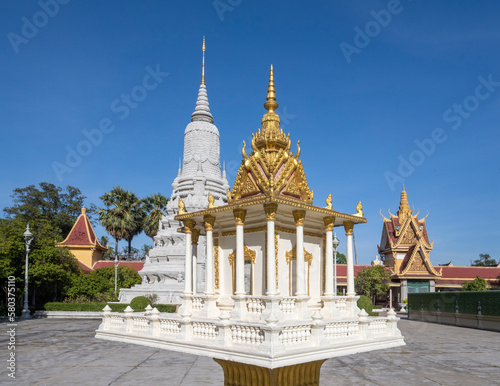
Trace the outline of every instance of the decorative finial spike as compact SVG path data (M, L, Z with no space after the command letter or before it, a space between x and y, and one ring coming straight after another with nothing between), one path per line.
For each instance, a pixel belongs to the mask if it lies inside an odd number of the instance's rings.
M84 215L86 214L86 210L85 206L82 206L81 210L81 214Z
M273 66L271 65L268 88L267 93L266 102L263 106L269 111L275 111L278 107L278 103L276 102L276 98L274 82Z
M205 71L204 73L205 65L205 35L203 38L202 53L203 51L202 73L202 77L201 84L204 85L205 85Z

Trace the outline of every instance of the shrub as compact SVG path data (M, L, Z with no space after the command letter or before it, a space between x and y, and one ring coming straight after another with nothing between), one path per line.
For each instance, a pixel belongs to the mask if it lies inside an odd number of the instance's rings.
M106 302L86 302L82 303L54 302L49 302L44 305L44 310L49 311L92 311L101 312L106 305ZM108 304L113 312L123 312L128 305L129 304L117 303ZM157 305L156 308L161 312L173 313L176 309L176 305Z
M364 295L361 295L357 302L357 304L358 308L363 309L370 315L372 315L373 305L371 300L368 296Z
M151 300L144 296L139 296L134 298L133 298L131 302L130 303L130 307L135 311L144 311L147 306L147 305L151 305Z

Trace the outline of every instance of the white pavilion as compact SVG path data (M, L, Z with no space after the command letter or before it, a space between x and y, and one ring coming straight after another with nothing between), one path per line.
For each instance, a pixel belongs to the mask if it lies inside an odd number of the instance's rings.
M346 214L334 210L329 196L326 207L313 206L314 193L308 186L301 161L299 143L296 154L292 154L290 137L280 127L274 84L272 65L261 128L253 137L249 155L243 142L243 159L232 190L227 192L228 203L217 207L212 201L205 210L186 212L181 204L176 220L182 221L186 237L184 290L181 307L176 314L162 314L152 308L143 313L135 313L130 308L121 314L105 309L96 337L212 357L223 367L226 385L318 385L321 363L332 357L404 345L403 337L397 327L398 318L392 309L386 317L371 317L357 306L354 282L353 247L353 227L366 222L359 202L356 214ZM335 271L333 248L333 231L336 226L345 229L347 250L347 291L345 297L335 294ZM198 234L206 235L206 252L205 287L203 293L196 293L192 269L198 253L196 239Z

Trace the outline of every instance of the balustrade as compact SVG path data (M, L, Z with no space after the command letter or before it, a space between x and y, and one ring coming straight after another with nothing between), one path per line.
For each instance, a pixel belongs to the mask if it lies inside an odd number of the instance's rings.
M279 337L279 341L285 345L295 344L304 342L308 342L310 340L311 332L311 325L303 325L299 326L286 327L280 332Z
M359 324L356 320L356 322L335 322L327 324L324 329L325 337L329 339L339 339L359 335Z
M249 326L233 325L231 328L232 336L232 340L238 343L253 344L261 344L264 340L264 333L261 329L257 327Z

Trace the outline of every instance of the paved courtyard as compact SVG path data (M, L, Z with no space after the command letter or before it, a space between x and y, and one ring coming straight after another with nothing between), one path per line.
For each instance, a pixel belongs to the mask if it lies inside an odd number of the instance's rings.
M0 384L39 385L202 385L223 385L222 369L211 359L129 344L124 344L95 339L93 333L101 321L95 320L38 319L18 322L16 329L16 380L9 378L5 364L8 357L8 327L6 322L0 323L3 332L0 337L1 357ZM322 366L321 385L386 385L390 384L413 385L500 385L500 333L433 324L402 319L398 324L405 338L407 346L330 359Z

